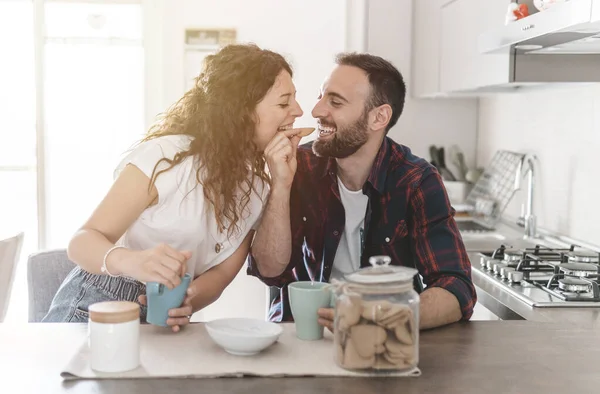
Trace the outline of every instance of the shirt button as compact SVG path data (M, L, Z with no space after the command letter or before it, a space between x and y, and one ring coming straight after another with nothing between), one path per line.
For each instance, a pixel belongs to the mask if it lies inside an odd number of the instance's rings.
M386 237L385 240L386 243L389 243L390 242L390 238L388 237Z
M306 219L308 218L304 217L301 219L305 222L308 220Z
M339 234L339 233L337 230L333 232L334 237L335 236L338 236Z

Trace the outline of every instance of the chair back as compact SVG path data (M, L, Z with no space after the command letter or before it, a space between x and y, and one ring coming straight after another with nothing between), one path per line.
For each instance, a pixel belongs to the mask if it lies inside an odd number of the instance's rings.
M29 322L40 322L47 313L54 297L63 281L76 265L76 264L70 261L67 255L66 249L58 249L35 253L29 256L27 265L28 271L27 275L29 302L28 308Z
M3 322L7 313L16 271L21 252L24 237L24 233L22 231L16 235L6 239L0 240L0 323Z

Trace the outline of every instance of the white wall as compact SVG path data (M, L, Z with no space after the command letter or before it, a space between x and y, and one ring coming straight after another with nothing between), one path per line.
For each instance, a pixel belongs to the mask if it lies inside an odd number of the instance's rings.
M600 197L598 154L600 147L600 87L556 89L502 96L481 100L479 124L478 161L482 166L488 163L496 150L503 149L537 153L540 163L540 173L537 181L536 212L540 226L600 246L600 212L597 208ZM520 214L521 196L517 196L506 213L514 217Z
M184 80L182 74L184 63L184 28L236 28L238 42L253 42L264 48L279 52L290 62L294 70L294 81L298 92L297 98L305 113L297 124L315 124L314 120L309 114L316 100L318 89L333 65L333 55L345 48L345 0L305 0L301 1L257 0L169 0L164 7L163 43L164 75L163 85L164 93L163 106L167 106L179 98L184 90Z

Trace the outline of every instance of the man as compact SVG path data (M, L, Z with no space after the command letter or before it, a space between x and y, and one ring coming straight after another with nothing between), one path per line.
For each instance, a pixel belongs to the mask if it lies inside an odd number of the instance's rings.
M386 134L396 123L403 109L406 91L402 76L392 64L382 58L367 54L341 54L336 57L337 65L324 83L312 114L318 121L318 137L314 142L298 147L300 137L289 130L277 136L264 151L272 178L271 192L252 246L249 262L248 273L261 279L265 284L281 288L279 296L272 302L269 319L273 321L292 321L286 285L297 280L329 281L369 265L368 258L374 255L389 255L393 264L416 267L426 286L425 291L419 277L415 279L416 290L421 292L420 325L423 330L470 318L477 297L471 279L471 266L453 215L441 177L435 168L426 161L413 155L409 149L390 140ZM321 324L332 329L333 309L321 309L319 313Z

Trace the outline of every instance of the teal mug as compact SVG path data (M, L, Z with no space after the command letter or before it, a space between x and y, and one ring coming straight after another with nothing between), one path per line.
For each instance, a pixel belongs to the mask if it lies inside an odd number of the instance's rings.
M324 327L318 323L318 309L323 308L331 308L333 301L332 292L329 287L329 283L305 281L300 281L288 284L288 292L291 311L294 319L297 337L302 340L318 340L323 338L324 331Z
M150 282L146 284L147 306L147 311L146 322L160 326L167 326L168 313L170 309L181 307L185 298L186 292L191 282L192 276L187 272L182 279L180 285L172 289L168 288L162 284L155 282Z

